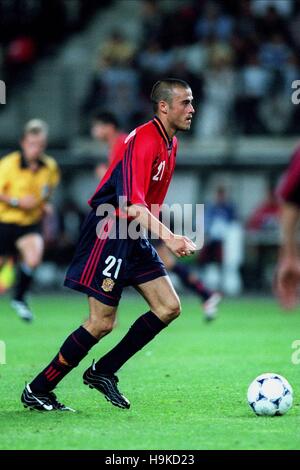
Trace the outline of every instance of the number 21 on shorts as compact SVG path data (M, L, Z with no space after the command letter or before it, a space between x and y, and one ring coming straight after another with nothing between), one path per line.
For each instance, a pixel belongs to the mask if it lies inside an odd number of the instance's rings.
M112 277L117 280L119 274L122 262L121 258L118 259L110 254L105 261L105 263L107 266L103 271L103 275L111 278Z

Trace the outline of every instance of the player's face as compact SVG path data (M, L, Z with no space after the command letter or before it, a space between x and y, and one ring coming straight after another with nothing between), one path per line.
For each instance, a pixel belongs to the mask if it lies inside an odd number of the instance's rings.
M43 153L46 147L47 143L47 139L45 134L41 133L36 135L30 134L26 135L21 142L21 147L23 151L26 158L30 161L34 161L38 159Z
M92 127L91 132L93 138L99 141L105 141L109 138L108 137L110 126L101 122L95 122Z
M191 89L187 89L179 87L175 87L173 91L173 97L171 105L169 105L168 110L168 119L170 126L177 130L186 131L190 129L193 115L195 112L192 102L193 102L193 97Z

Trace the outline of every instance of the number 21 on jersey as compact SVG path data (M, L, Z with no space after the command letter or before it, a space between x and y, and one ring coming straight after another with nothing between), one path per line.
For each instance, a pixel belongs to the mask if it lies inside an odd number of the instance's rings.
M161 181L162 179L165 168L166 161L162 161L159 165L157 169L157 171L155 175L153 176L152 180L155 181Z

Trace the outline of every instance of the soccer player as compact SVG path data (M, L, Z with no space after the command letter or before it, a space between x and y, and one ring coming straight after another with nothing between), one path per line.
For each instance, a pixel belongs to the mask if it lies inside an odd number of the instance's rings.
M41 263L43 252L43 241L40 224L44 211L50 209L48 201L59 180L59 171L55 160L44 153L47 144L48 126L44 121L34 119L28 122L24 129L20 144L20 149L2 158L0 162L0 265L4 263L7 256L18 255L19 261L14 290L11 304L20 318L29 322L34 318L26 300L26 295L32 282L34 270Z
M299 253L298 230L300 215L300 147L298 147L293 155L288 168L283 177L279 185L277 192L281 200L281 245L275 281L275 288L279 301L284 308L291 309L295 307L299 303L300 285L300 258Z
M104 163L99 164L96 169L97 175L100 181L105 174L109 166L113 163L114 159L118 156L124 144L127 134L121 131L117 118L113 114L109 112L98 112L93 116L92 124L91 133L94 139L100 142L105 142L108 146L109 153L108 154L108 165Z
M166 246L160 239L152 241L159 256L162 260L167 270L175 273L180 278L181 282L201 299L204 317L208 321L214 319L217 313L218 305L222 298L219 292L213 292L206 288L201 280L192 271L190 267L178 261ZM122 147L127 136L120 128L117 120L113 114L108 112L100 112L94 115L92 123L92 135L97 141L107 143L109 152L108 155L108 165L111 165L114 160L118 155ZM107 165L103 163L97 166L96 173L100 180L102 179L107 170Z
M48 411L57 410L71 410L57 401L53 389L88 353L95 344L112 330L123 287L133 285L148 302L150 309L136 320L121 341L110 351L84 371L83 382L103 394L112 404L121 408L130 408L130 402L119 390L116 372L135 354L180 315L180 302L164 267L151 243L144 237L116 237L110 234L124 222L134 222L162 239L171 252L178 257L190 255L196 248L193 242L184 236L173 234L151 211L154 205L156 210L163 202L173 174L177 149L176 132L189 130L194 112L192 91L186 82L175 79L166 79L157 82L152 89L151 98L156 116L150 121L131 132L117 156L89 202L92 209L83 226L76 252L66 275L65 285L88 295L90 318L67 338L51 362L24 389L21 398L22 403L31 409ZM104 203L106 208L109 202L116 209L117 217L96 216ZM121 205L119 197L126 198L127 203Z

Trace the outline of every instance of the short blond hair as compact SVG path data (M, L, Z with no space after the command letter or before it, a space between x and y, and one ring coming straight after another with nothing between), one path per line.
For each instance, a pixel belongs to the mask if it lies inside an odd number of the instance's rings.
M34 134L36 135L42 133L46 135L46 137L48 136L49 128L48 124L44 121L40 119L32 119L26 123L24 127L23 133L23 137L27 136L29 134Z

